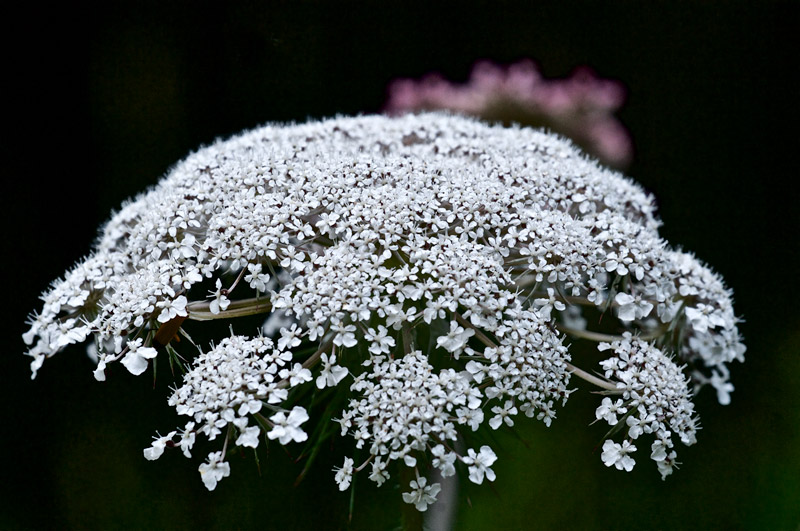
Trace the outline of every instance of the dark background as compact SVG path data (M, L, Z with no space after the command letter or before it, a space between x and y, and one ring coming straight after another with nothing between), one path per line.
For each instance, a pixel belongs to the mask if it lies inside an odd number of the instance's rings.
M733 369L733 404L723 408L707 390L696 399L703 426L696 446L678 449L682 468L664 482L644 454L631 474L606 469L594 449L604 433L600 426L587 427L597 403L594 397L576 394L551 428L521 420L518 435L500 437L496 484L464 490L457 529L796 529L800 520L800 317L798 310L798 86L789 79L797 69L797 44L790 34L800 26L796 2L582 2L563 4L517 2L416 4L331 2L325 5L289 2L237 3L212 7L197 3L141 3L109 9L63 8L6 14L4 88L6 135L3 201L5 352L2 358L2 486L0 528L114 528L325 529L345 526L349 497L337 491L326 455L300 488L291 485L301 468L276 449L257 472L252 455L232 463L232 476L208 494L197 473L203 446L191 462L174 452L151 464L140 453L157 429L165 432L180 424L167 402L169 378L133 377L122 370L104 384L94 382L83 348L69 349L47 362L32 383L21 337L26 315L40 306L36 296L89 249L100 225L123 200L144 190L193 149L259 124L380 111L388 81L438 71L455 80L465 80L475 59L505 63L533 57L548 77L562 77L581 64L626 84L630 98L619 115L633 137L637 154L628 173L657 196L665 237L713 266L732 287L748 350L746 363ZM362 481L357 486L354 529L390 529L401 497L389 487L375 490Z

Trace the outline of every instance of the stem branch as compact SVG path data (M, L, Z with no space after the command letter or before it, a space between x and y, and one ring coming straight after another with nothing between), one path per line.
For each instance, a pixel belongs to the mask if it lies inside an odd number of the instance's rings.
M611 382L588 373L568 362L565 362L568 369L578 377L603 389L617 393L621 393L621 391Z
M610 342L625 340L624 336L608 334L586 330L582 330L570 328L559 323L555 323L555 327L560 331L569 335L580 338L598 342ZM642 340L647 341L655 339L662 336L665 332L664 327L660 327L648 334L642 334L638 336Z
M272 308L270 300L261 297L232 301L226 310L223 310L215 314L210 311L210 305L211 301L200 301L192 302L187 305L188 319L199 321L205 321L240 317L270 312Z

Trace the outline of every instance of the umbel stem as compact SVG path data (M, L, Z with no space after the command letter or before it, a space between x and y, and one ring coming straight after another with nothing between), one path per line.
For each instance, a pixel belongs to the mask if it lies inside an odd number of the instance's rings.
M611 382L588 373L566 361L567 368L576 376L590 383L608 391L619 392L616 386ZM456 320L463 326L472 328L475 332L475 336L488 347L497 349L498 345L491 340L469 321L459 314L455 314Z
M228 308L217 313L212 313L210 309L211 301L198 301L187 304L188 320L205 321L241 317L271 312L272 307L270 302L267 298L261 297L230 301Z

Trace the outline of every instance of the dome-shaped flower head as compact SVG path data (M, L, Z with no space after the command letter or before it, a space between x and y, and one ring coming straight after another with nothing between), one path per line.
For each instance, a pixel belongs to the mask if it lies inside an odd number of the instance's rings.
M198 435L223 440L199 470L209 490L230 473L225 453L236 445L261 450L266 443L312 447L335 432L359 449L362 463L347 455L334 477L342 490L369 464L369 478L379 485L394 477L416 478L400 488L405 500L422 511L434 502L440 488L425 477L433 466L445 477L460 474L476 483L496 479L490 466L500 458L490 446L470 441L473 432L512 426L519 412L550 425L569 396L571 375L600 388L606 396L596 414L617 429L626 429L627 440L604 444L603 462L628 471L633 465L631 440L653 433L652 456L664 476L673 469L672 434L691 445L695 429L689 385L713 384L724 402L730 401L729 363L744 356L729 293L718 276L690 255L674 250L659 236L652 198L626 177L596 164L563 138L532 129L505 128L443 113L400 117L370 116L255 129L198 151L176 166L156 187L124 205L106 225L92 253L43 294L43 305L25 336L34 376L44 361L66 347L91 337L98 381L115 362L139 376L160 356L173 364L194 356L168 403L189 418L184 428L156 438L144 454L152 460L178 447L188 457ZM260 334L218 337L210 348L198 354L188 334L210 320L225 320L261 314L266 320ZM563 336L597 342L614 351L598 376L574 366ZM316 429L317 423L333 420L339 429Z

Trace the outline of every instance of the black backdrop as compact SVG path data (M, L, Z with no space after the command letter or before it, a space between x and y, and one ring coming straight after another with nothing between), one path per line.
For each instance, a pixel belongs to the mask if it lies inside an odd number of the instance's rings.
M193 462L174 455L151 464L140 456L155 430L179 425L166 403L167 382L121 375L103 384L95 383L82 348L69 349L47 363L31 383L21 338L27 313L38 307L37 294L89 249L99 226L124 199L146 189L188 152L214 140L263 123L379 111L389 80L437 71L464 81L474 60L483 58L505 63L530 56L548 77L565 76L577 65L590 65L602 76L623 81L630 97L620 116L635 141L636 157L628 173L657 196L666 239L694 252L722 274L734 291L748 350L746 364L733 368L733 404L721 407L707 391L696 399L703 424L696 447L681 450L682 468L664 483L645 459L630 475L606 469L592 449L602 434L585 426L593 411L592 400L569 404L552 427L521 427L529 448L507 439L495 486L469 490L472 507L463 502L458 517L458 529L536 528L662 528L795 529L800 519L800 313L797 306L798 230L797 206L798 88L789 79L797 69L797 44L789 34L800 26L796 2L581 2L565 3L359 3L232 2L227 5L146 2L96 9L77 7L7 13L5 39L6 166L3 184L4 302L2 485L0 528L337 528L345 525L348 497L337 492L329 470L317 470L298 489L289 486L299 470L286 456L273 453L258 474L249 455L211 495L202 486ZM357 496L354 529L388 528L400 494L365 488Z

